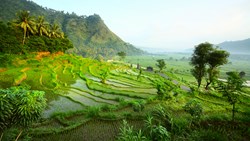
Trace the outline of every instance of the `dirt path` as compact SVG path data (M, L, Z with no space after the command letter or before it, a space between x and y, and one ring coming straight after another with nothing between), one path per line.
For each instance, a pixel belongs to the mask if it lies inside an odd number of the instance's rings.
M191 90L188 86L182 85L180 85L180 88L185 91L190 92ZM168 80L169 80L169 78L166 74L160 73L158 73L160 76ZM180 83L176 80L172 80L173 83L177 85L178 84Z

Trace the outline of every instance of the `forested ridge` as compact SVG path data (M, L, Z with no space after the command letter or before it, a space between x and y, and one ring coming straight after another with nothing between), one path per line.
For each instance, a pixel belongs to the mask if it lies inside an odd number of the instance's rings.
M58 11L48 8L44 8L31 1L23 0L17 1L5 0L1 0L0 11L0 20L6 22L13 20L18 12L21 10L31 11L30 12L32 16L36 16L40 15L45 17L45 20L51 23L58 23L59 26L72 42L75 47L67 52L74 53L87 57L96 58L100 57L104 57L109 58L117 54L118 52L123 51L128 55L137 55L145 53L141 50L136 48L132 45L130 43L126 43L111 31L109 29L105 24L99 15L96 14L88 16L79 16L74 13L70 13L62 11Z

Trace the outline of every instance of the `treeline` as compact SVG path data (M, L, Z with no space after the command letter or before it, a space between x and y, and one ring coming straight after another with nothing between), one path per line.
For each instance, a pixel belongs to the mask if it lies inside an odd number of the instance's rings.
M20 11L17 15L16 19L6 24L2 22L0 22L0 52L3 53L8 53L13 54L33 52L43 51L56 52L60 51L64 52L68 49L73 47L72 43L71 42L64 34L61 30L58 24L54 23L55 24L50 24L46 22L43 16L34 17L30 16L30 15L29 11Z

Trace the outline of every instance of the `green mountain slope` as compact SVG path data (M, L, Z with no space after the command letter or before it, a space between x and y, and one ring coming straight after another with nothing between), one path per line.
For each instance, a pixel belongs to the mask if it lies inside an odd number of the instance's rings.
M248 39L236 41L228 41L218 44L219 47L230 52L232 54L250 54L250 38Z
M45 16L46 20L52 23L59 23L63 31L68 37L72 42L75 48L68 52L75 53L88 57L97 58L101 56L105 57L109 57L117 54L117 52L122 51L126 52L129 55L136 55L145 53L141 50L136 48L132 45L125 42L116 35L111 31L109 29L105 24L99 15L95 14L90 16L79 16L74 13L70 14L62 11L58 11L48 8L44 8L31 1L23 0L14 1L12 0L1 0L0 11L0 20L5 22L13 20L15 18L15 14L21 10L26 10L30 11L33 16L41 15Z

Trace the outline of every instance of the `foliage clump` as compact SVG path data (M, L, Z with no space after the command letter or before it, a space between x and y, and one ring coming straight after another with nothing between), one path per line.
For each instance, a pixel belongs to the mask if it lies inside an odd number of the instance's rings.
M200 103L195 100L190 100L192 101L187 102L185 106L184 105L184 110L189 113L192 117L192 122L196 122L199 121L202 115L203 111L203 109Z
M45 17L39 16L36 20L34 17L30 16L30 12L28 11L19 11L21 12L17 13L17 18L12 22L11 22L7 25L2 22L0 22L0 32L1 30L0 39L1 43L0 48L0 52L5 53L12 54L16 54L34 52L48 51L51 52L57 52L59 51L64 52L68 49L73 48L73 46L71 42L64 34L60 29L59 25L55 23L51 25L46 22L44 18Z
M27 127L28 126L33 122L39 119L40 116L46 105L46 100L44 97L44 91L28 90L28 89L21 86L19 87L13 87L6 89L0 89L0 105L1 109L0 118L0 129L3 130L10 127L15 126Z

